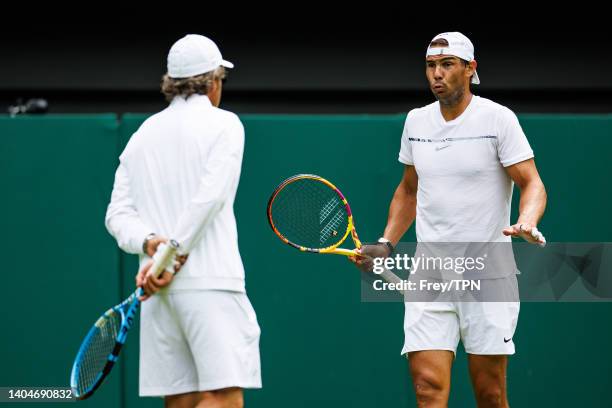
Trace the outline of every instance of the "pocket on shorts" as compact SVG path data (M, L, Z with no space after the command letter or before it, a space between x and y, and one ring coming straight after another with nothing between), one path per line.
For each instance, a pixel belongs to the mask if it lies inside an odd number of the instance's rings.
M259 347L259 342L261 331L257 320L255 311L246 294L242 293L236 295L234 298L239 308L242 317L239 322L240 326L240 330L244 335L237 349L242 364L248 377L248 383L258 387L261 382Z
M404 327L405 329L412 326L420 321L422 317L427 306L427 302L414 302L410 301L408 302L404 302L405 309L404 310Z
M235 299L238 305L241 310L244 320L243 319L244 325L243 329L247 338L251 340L259 338L261 331L257 319L255 311L246 294L241 293L236 295Z

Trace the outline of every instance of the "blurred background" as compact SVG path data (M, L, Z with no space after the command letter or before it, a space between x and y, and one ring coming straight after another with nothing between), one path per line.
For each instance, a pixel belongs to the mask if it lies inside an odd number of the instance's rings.
M610 104L612 55L607 50L609 39L603 28L608 24L604 15L582 3L580 8L559 14L559 9L536 11L536 5L530 5L528 13L521 7L510 7L506 10L480 10L474 5L467 7L376 3L366 7L348 7L310 2L283 6L218 4L178 7L168 5L144 8L123 4L106 3L64 14L50 6L20 7L27 16L17 27L7 25L0 28L4 64L0 64L0 106L7 107L18 98L43 97L49 101L49 112L154 112L165 107L159 91L160 78L165 72L165 58L172 43L187 33L203 33L216 41L225 57L236 65L224 90L223 106L239 113L385 113L404 112L433 100L424 77L424 55L427 44L438 32L461 31L474 42L482 85L475 87L476 93L500 102L519 112L557 113L609 112ZM44 18L46 7L53 17Z
M58 4L13 4L2 6L7 23L0 25L0 114L0 211L0 250L5 261L0 305L6 318L0 338L0 386L68 386L70 369L81 340L97 316L132 292L137 259L122 253L103 226L118 156L129 138L147 116L167 106L158 88L171 44L187 33L200 33L215 39L225 58L237 64L223 90L222 107L238 113L246 128L246 148L235 208L248 291L262 328L261 351L264 389L245 392L248 407L415 407L406 360L399 355L403 341L403 304L361 302L359 274L344 258L301 254L280 242L269 228L265 216L267 198L279 182L296 173L319 173L337 184L350 201L362 240L375 241L384 227L389 201L403 170L397 159L405 112L434 101L424 78L424 52L429 41L439 32L460 30L474 42L481 84L474 92L515 110L534 150L538 167L548 191L549 205L540 227L550 242L612 242L609 212L612 139L612 58L606 13L585 3L535 12L535 5L497 4L422 5L289 3L282 5L222 3L137 5L103 2L63 8ZM612 358L609 348L611 303L523 303L516 336L517 354L510 359L508 382L512 407L609 407ZM88 407L161 407L161 399L138 397L138 329L132 329L117 368L92 399L77 404ZM474 407L465 353L460 346L453 370L452 407ZM29 107L47 113L8 115L20 111L32 97L46 101ZM518 194L514 194L513 214L516 218ZM413 229L404 239L414 240Z

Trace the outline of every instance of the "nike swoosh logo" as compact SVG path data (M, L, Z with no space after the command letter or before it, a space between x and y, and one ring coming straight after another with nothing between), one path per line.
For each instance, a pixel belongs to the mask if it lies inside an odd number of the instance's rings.
M436 149L434 150L439 151L448 147L450 147L450 145L446 145L444 146L436 147Z
M512 339L513 338L507 339L504 337L504 343L507 343L511 341Z

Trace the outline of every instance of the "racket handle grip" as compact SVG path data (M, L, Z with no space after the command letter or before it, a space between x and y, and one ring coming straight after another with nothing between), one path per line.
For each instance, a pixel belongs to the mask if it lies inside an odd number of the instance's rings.
M384 268L383 272L379 275L380 277L389 283L401 283L402 279L400 278L395 274L388 270L389 269Z
M396 291L398 292L406 299L408 292L402 288L401 282L405 281L392 272L385 268L384 268L383 272L378 275L388 283L401 284L397 286L396 287Z
M151 268L148 272L148 275L156 278L169 266L170 266L179 247L178 241L173 240L169 240L167 244L163 247L162 252L156 252L153 258L154 262Z

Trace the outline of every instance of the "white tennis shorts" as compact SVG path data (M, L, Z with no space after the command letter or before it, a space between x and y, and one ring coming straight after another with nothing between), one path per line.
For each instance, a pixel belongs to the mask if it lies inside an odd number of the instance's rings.
M235 387L246 388L261 388L260 360L259 347L260 330L253 307L245 293L214 290L199 290L168 293L162 290L143 303L141 312L139 388L139 396L162 396Z
M457 347L461 339L467 353L479 355L511 355L515 353L515 347L513 338L517 324L520 307L520 302L489 302L467 301L453 301L449 302L405 302L404 330L405 338L402 355L413 351L434 350L449 350L456 354ZM518 292L518 287L516 275L505 278L487 280L487 284L503 285L509 290Z

